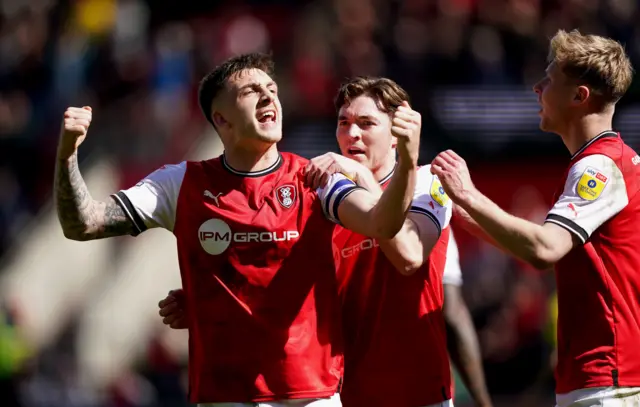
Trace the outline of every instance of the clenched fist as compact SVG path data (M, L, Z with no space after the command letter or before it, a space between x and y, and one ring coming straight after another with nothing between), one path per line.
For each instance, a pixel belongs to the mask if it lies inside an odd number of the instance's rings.
M76 151L85 138L92 119L92 109L88 105L81 108L75 107L70 107L65 111L61 130L58 151L58 158L62 159L66 159L72 156Z
M411 165L416 166L418 161L421 126L421 115L410 107L408 102L404 101L393 114L391 131L393 136L397 137L398 143L397 148L400 164Z
M430 171L438 177L447 195L457 204L463 206L467 198L475 191L475 187L473 183L465 160L452 150L447 150L438 154L432 162Z

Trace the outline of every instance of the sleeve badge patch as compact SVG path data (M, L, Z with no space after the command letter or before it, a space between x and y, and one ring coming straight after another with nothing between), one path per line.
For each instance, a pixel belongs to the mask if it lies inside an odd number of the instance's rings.
M601 194L608 181L608 177L592 167L587 167L578 182L577 187L577 194L582 198L588 201L596 200Z
M449 202L449 198L439 180L437 176L433 175L432 180L430 191L431 198L438 204L443 207Z

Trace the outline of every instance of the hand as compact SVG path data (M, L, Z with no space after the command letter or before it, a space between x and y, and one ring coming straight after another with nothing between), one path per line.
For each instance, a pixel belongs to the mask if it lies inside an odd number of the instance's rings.
M438 154L431 164L431 172L438 177L445 191L454 202L460 205L464 203L469 196L471 192L475 190L475 186L473 184L465 161L451 149Z
M310 188L315 189L326 186L330 176L336 173L341 173L357 183L358 175L366 168L357 162L341 155L330 152L311 159L307 165L305 171L305 175L306 181Z
M158 303L159 311L159 315L164 318L162 319L163 324L168 325L173 329L184 329L188 328L188 322L186 314L186 305L184 299L184 292L181 288L177 290L171 290L165 298Z
M391 131L393 136L397 137L398 143L397 150L400 164L413 166L417 166L418 159L421 127L421 115L410 107L408 102L404 101L397 109L394 113L392 120L392 126Z
M76 151L85 138L92 119L92 109L88 105L81 108L70 107L65 111L60 136L58 150L58 158L62 159L66 159L72 156Z

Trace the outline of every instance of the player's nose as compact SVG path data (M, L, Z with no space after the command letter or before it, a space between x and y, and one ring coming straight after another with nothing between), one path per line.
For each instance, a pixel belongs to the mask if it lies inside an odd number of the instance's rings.
M535 83L532 88L533 92L537 94L538 96L541 92L541 81L539 81Z
M354 139L358 139L361 137L361 133L360 129L357 125L353 124L351 125L350 125L346 132L349 137Z
M273 102L274 101L274 97L272 93L266 87L262 87L259 102L261 106L262 107L267 105Z

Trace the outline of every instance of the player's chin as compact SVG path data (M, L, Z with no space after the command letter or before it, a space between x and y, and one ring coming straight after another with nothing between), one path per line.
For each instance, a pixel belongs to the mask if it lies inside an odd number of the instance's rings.
M540 119L539 126L540 130L544 132L549 132L551 131L551 127L548 119L543 116L542 115Z
M256 133L257 133L258 138L264 141L273 142L279 142L282 138L282 133L281 126L259 126Z

